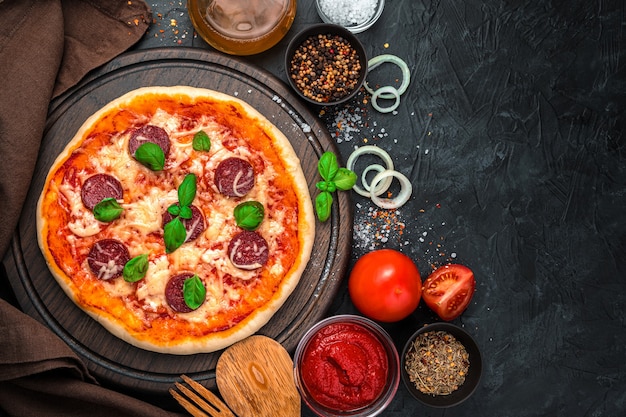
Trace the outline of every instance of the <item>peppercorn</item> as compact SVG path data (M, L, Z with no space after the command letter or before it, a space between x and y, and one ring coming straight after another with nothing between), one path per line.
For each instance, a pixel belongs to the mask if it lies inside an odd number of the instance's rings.
M326 103L337 101L353 92L358 84L359 74L362 69L358 53L350 43L339 35L320 34L308 38L296 49L290 63L290 77L304 96L321 103Z

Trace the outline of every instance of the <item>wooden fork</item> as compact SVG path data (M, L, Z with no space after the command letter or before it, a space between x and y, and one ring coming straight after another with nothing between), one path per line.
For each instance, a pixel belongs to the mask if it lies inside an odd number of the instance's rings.
M181 383L175 381L175 385L182 393L177 392L173 387L169 389L170 394L194 417L236 417L228 407L214 394L202 385L185 375L181 375L182 380L186 382L192 389L187 387ZM187 398L180 394L183 393ZM196 407L197 404L201 409ZM208 415L204 412L202 410L206 411Z

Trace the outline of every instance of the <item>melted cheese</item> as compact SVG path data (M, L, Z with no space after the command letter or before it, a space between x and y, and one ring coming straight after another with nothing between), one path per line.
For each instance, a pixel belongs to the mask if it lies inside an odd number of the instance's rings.
M177 202L177 195L176 190L167 191L156 187L145 190L145 194L141 196L134 202L122 205L124 209L123 216L123 221L113 223L112 228L124 234L124 229L131 228L134 232L144 236L152 233L156 233L162 231L163 215L169 206Z
M136 296L142 302L144 310L155 312L161 307L166 304L165 289L170 276L169 264L167 256L160 256L150 262L146 275L142 280L137 283Z
M166 171L152 172L137 162L128 151L130 130L111 138L110 144L100 149L98 158L89 159L93 166L75 174L80 185L93 173L107 173L117 178L124 186L123 200L119 201L124 210L120 218L108 224L99 223L83 205L80 196L80 190L64 181L59 188L71 213L72 220L68 225L71 234L67 243L79 242L81 238L94 237L103 232L126 243L132 257L147 253L151 259L146 276L137 283L127 283L121 277L105 284L111 296L130 300L134 297L137 301L126 306L136 309L139 317L165 310L181 319L196 323L203 322L241 300L241 290L224 284L226 278L250 282L259 277L259 270L246 271L236 267L228 258L227 249L230 239L241 230L234 223L233 210L240 201L257 200L267 208L271 202L267 200L272 191L272 181L278 175L270 164L265 164L265 172L255 172L255 186L249 194L240 199L230 199L219 195L213 181L213 173L219 162L231 156L249 159L253 156L247 146L225 147L221 142L233 139L230 132L207 117L192 131L178 131L179 120L164 111L158 111L148 123L163 127L170 135L171 148L166 163ZM193 204L202 207L207 226L203 234L193 242L186 243L171 254L164 254L162 239L153 237L162 235L162 217L167 207L178 202L176 189L187 172L195 172L199 181L197 194ZM190 271L199 274L207 290L206 301L193 313L175 314L166 303L165 288L170 277L183 271ZM287 211L278 209L267 213L266 217L258 231L268 241L270 254L278 250L278 237L284 233ZM192 137L201 128L211 137L211 150L200 154L192 149ZM275 262L268 273L280 278L289 267Z

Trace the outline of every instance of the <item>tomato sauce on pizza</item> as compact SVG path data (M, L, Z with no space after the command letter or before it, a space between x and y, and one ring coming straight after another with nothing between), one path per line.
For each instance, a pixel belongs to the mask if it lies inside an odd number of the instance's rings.
M290 141L262 115L242 100L210 90L178 86L141 88L128 93L103 107L85 122L50 168L37 208L38 243L54 277L72 300L113 334L138 347L164 353L189 354L219 350L256 332L273 316L294 289L309 260L315 234L315 223L308 185ZM261 218L251 227L235 217L236 208L244 203L244 218ZM196 146L195 137L201 132L204 145Z

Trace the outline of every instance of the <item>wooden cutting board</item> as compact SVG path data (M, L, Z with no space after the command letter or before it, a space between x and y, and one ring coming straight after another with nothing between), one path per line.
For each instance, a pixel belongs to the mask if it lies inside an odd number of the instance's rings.
M242 60L203 50L175 48L145 50L123 55L89 76L79 85L52 103L34 177L10 252L4 260L13 288L24 311L47 325L75 350L102 383L143 398L170 398L166 391L181 374L186 374L210 388L215 388L215 367L221 352L183 356L160 354L138 349L114 337L70 301L50 274L37 245L34 210L49 167L80 126L89 116L114 98L139 87L158 85L185 85L214 89L240 98L258 109L288 137L300 159L313 197L316 193L315 184L318 180L317 160L326 149L339 153L326 129L317 117L294 96L288 86L269 73L247 64ZM258 332L280 342L289 352L293 352L301 336L314 323L323 317L336 294L349 262L353 216L348 193L339 193L329 222L318 224L312 257L298 287L273 319Z
M239 417L299 417L301 409L301 398L294 381L292 358L282 345L266 336L254 335L235 344L224 351L217 362L216 373L216 381L220 393L231 410Z

